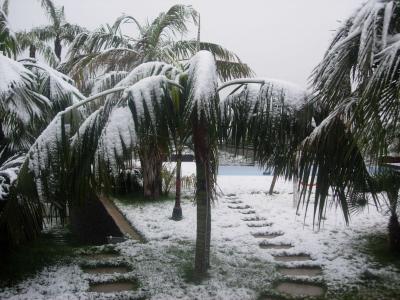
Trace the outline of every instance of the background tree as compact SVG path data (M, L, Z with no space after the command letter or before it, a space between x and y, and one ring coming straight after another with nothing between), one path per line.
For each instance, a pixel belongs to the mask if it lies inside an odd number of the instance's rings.
M40 53L50 65L56 67L61 60L63 45L67 45L73 41L78 34L85 31L84 27L68 23L65 16L64 7L57 7L52 0L42 0L41 3L46 12L51 24L34 28L29 31L24 31L18 32L16 36L19 44L20 50L23 51L29 49L29 56L32 58L36 58L36 52ZM53 43L53 51L48 44L49 42Z
M0 52L4 55L9 57L17 55L16 54L18 49L17 46L17 42L15 36L13 32L9 26L8 20L9 0L5 0L1 2L0 3Z

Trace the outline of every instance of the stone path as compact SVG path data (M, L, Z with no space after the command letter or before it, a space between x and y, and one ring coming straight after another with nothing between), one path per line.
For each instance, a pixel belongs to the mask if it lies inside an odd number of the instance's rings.
M276 231L263 230L255 232L251 232L254 238L261 239L265 239L258 244L261 249L270 250L274 251L273 256L278 265L277 272L283 277L275 283L272 294L261 299L268 300L284 299L289 296L292 299L301 299L305 297L318 297L323 296L326 292L325 287L317 282L311 282L312 277L323 276L322 268L318 266L305 266L300 264L312 260L311 255L304 253L292 254L288 254L284 252L276 252L276 251L294 248L292 244L273 243L273 240L278 237L284 235L284 232ZM248 228L253 228L262 229L270 227L273 223L267 222L266 218L256 215L256 211L249 205L245 204L234 194L227 194L225 198L229 208L245 215L250 215L241 219L246 222ZM289 265L285 265L285 263L299 262L299 265L294 267Z
M83 262L81 265L82 271L90 276L89 288L88 292L93 293L114 293L130 291L134 291L138 289L138 284L136 280L127 280L124 276L130 273L130 268L126 265L121 264L120 261L124 258L117 253L94 253L92 254L88 254L82 255ZM109 280L103 281L106 275ZM119 279L121 276L124 278Z

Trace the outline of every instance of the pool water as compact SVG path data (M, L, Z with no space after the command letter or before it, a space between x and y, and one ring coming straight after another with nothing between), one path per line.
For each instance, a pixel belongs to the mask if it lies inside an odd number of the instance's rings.
M223 176L263 176L263 174L264 170L259 168L258 166L219 166L218 171L218 175Z

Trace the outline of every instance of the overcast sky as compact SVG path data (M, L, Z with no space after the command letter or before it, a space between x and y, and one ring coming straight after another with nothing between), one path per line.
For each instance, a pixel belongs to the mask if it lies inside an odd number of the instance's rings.
M340 22L350 16L349 15L366 0L249 0L245 1L223 0L139 0L55 0L56 5L64 5L67 19L71 23L76 23L93 30L100 24L111 23L119 16L124 13L134 16L140 21L150 20L176 3L190 4L201 13L201 39L205 41L216 42L237 53L242 60L250 65L259 77L268 77L286 80L305 86L312 70L321 59L332 38L334 30L338 28ZM39 4L39 0L11 0L9 20L15 30L26 29L48 22ZM193 31L189 37L195 38L197 33Z

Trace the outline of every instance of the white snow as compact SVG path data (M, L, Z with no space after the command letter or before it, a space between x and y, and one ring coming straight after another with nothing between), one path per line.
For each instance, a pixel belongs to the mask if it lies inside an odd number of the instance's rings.
M293 206L293 184L279 179L275 190L279 193L272 196L266 195L272 176L218 176L218 183L221 193L212 208L211 268L208 277L200 285L185 281L185 271L193 265L196 227L196 208L191 197L183 199L182 204L184 219L178 222L170 220L174 200L131 204L117 202L118 206L128 219L149 241L144 244L129 241L116 245L126 261L130 261L134 267L134 272L140 282L142 292L146 291L148 299L256 299L260 292L271 289L272 283L280 277L276 271L277 266L309 265L322 267L324 274L307 280L323 280L327 285L329 290L349 289L358 284L363 273L367 271L398 282L400 275L395 269L378 265L360 250L365 236L374 233L386 232L388 217L372 207L352 217L350 226L346 226L341 213L333 207L328 208L321 230L316 230L312 225L312 212L304 219L304 209L300 208L300 214L296 216L296 210ZM57 266L52 269L46 269L39 274L15 287L0 291L0 298L9 299L34 299L63 299L79 299L91 297L85 291L88 286L88 277L83 275L76 266ZM313 260L309 262L278 264L271 255L284 253L297 254L310 254ZM290 243L295 247L285 251L260 249L259 244L267 241L273 243ZM250 209L232 209L228 207L249 205L256 211L255 215L266 220L246 222L242 219L251 216L239 213ZM272 240L265 240L253 237L252 232L281 232L285 234ZM195 163L183 163L184 174L188 175L195 172ZM227 194L232 194L244 203L236 204L228 202ZM272 223L270 227L259 228L247 227L247 224ZM113 294L106 296L112 298Z
M51 192L51 186L48 186L47 182L43 182L42 177L42 172L54 172L50 171L52 162L57 159L59 151L59 144L62 139L62 115L59 113L39 136L31 147L27 155L29 159L28 166L29 169L33 174L35 178L35 183L39 198L43 202L45 202L46 198L44 191L48 188ZM51 178L47 178L48 181L51 181ZM55 175L49 175L50 177Z
M136 136L134 121L132 117L132 113L128 106L118 107L114 108L110 115L110 116L100 138L98 151L104 161L109 163L114 175L118 175L118 170L117 159L123 157L124 149L126 149L132 153L137 141Z
M34 78L34 74L27 69L20 63L13 60L7 57L0 53L0 97L4 98L9 97L12 92L17 88L26 86L30 84Z
M190 87L189 99L191 106L190 111L197 110L199 119L202 111L209 119L211 111L212 101L216 101L218 78L216 63L214 57L210 52L204 50L199 52L191 58L188 64L189 83Z
M114 88L116 82L118 83L125 78L128 74L128 72L124 71L111 71L113 72L109 72L97 77L92 81L94 81L93 86L91 90L91 95L94 95L102 92L108 89Z
M176 68L171 65L167 64L163 62L155 62L150 62L144 63L140 65L130 72L116 87L127 87L132 85L136 83L142 79L147 77L159 75L164 75L173 80L179 72Z
M128 104L130 102L135 106L137 115L140 122L144 116L147 111L153 123L153 127L156 123L156 118L154 110L155 106L159 104L162 100L164 95L164 89L167 77L161 75L152 76L142 79L133 85L125 89L122 99L127 100Z
M58 102L63 101L63 97L70 97L72 103L67 103L67 106L76 104L77 103L85 98L78 89L74 86L74 82L71 78L64 74L44 64L37 62L31 62L29 61L24 63L27 66L36 67L41 74L46 77L49 82L49 90L50 94L49 97L52 102Z
M210 278L200 286L190 286L183 282L181 275L169 272L143 274L145 282L153 293L153 299L173 298L178 296L172 285L182 286L183 291L177 292L188 299L195 297L219 299L254 299L256 293L275 279L274 268L278 265L271 254L310 254L314 261L286 264L291 266L302 265L322 266L324 279L329 288L335 289L343 285L356 284L361 274L367 270L377 271L376 267L365 254L360 253L357 247L363 236L375 232L386 232L388 217L372 208L352 217L350 227L346 226L341 212L332 207L328 209L321 229L313 228L312 219L312 207L304 222L304 209L300 208L300 215L296 215L296 210L293 206L293 183L278 180L276 189L279 193L272 196L266 195L273 176L218 176L218 186L225 195L233 193L244 203L238 204L227 203L227 198L221 195L214 205L212 211L212 265ZM137 256L145 249L142 260L151 252L155 260L160 257L155 266L147 269L163 268L162 258L170 247L187 244L186 251L194 251L196 220L196 209L191 199L183 200L184 221L176 222L169 219L173 206L173 202L161 202L152 204L128 206L122 203L118 205L132 223L151 242L143 247L121 246L122 251L128 255L136 256L135 260L141 269L142 264ZM249 228L242 219L247 215L242 215L240 211L227 207L248 205L256 211L256 215L266 219L252 223L273 222L271 226L263 228ZM259 243L265 241L276 243L290 243L295 247L288 250L267 250L259 248ZM258 232L281 232L285 234L272 240L255 239L251 234ZM400 277L392 268L378 268L382 274ZM185 167L194 168L194 164L185 163ZM140 270L146 272L145 268Z

